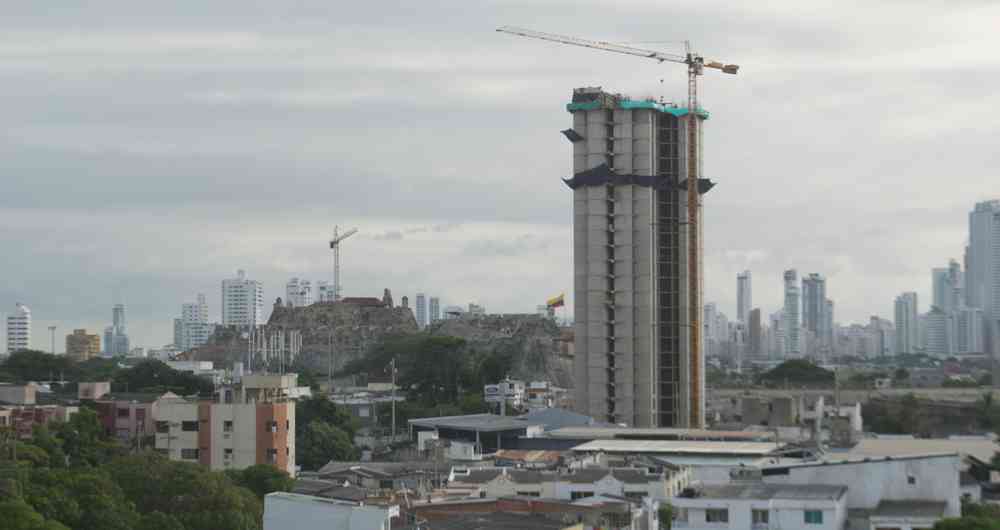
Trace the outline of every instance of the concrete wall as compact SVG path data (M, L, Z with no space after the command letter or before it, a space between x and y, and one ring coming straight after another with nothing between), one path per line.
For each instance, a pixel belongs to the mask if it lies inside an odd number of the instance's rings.
M704 529L722 529L745 530L760 528L778 528L788 530L840 530L844 528L847 516L846 504L843 497L838 501L823 500L705 499L676 498L670 501L676 510L682 509L687 511L686 520L674 521L673 530ZM729 523L706 522L706 513L707 509L728 509ZM752 510L767 510L769 514L769 525L753 526L752 521ZM821 510L823 514L823 524L805 524L805 510Z
M272 493L265 497L263 524L263 530L328 530L332 529L343 530L390 530L390 517L395 513L398 517L398 507L388 507L354 506L316 497L288 494L279 495Z
M36 403L36 386L31 383L24 385L0 384L0 401L18 405L32 405Z
M184 400L172 399L164 399L157 402L156 422L167 422L168 433L156 432L156 449L164 453L172 460L187 461L197 463L198 459L182 459L182 449L199 449L199 432L183 431L183 422L190 421L198 422L198 404Z
M956 517L960 515L960 489L959 484L960 456L947 456L885 460L877 460L868 462L788 467L788 475L764 475L763 480L767 483L848 485L847 506L853 509L857 508L874 509L883 500L938 500L947 502L946 517Z

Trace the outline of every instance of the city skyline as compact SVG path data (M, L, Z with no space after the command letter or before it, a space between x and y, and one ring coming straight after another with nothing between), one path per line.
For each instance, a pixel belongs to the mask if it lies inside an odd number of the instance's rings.
M495 312L529 311L551 292L565 291L572 309L569 202L558 177L569 177L561 103L566 88L615 78L615 89L634 95L683 99L684 79L652 64L497 36L492 23L537 23L540 28L620 41L691 39L699 49L746 65L737 80L706 84L702 101L713 117L705 137L706 174L718 183L705 216L705 299L735 307L732 279L738 271L752 269L758 279L754 305L769 312L780 305L781 270L821 271L838 290L837 317L840 322L864 322L871 313L890 317L892 297L911 288L930 301L927 273L944 256L961 257L969 205L1000 195L991 171L992 109L975 103L988 95L993 73L991 6L940 9L918 5L902 13L890 6L869 6L859 21L846 10L816 7L806 21L796 13L747 4L704 13L700 3L629 2L607 16L585 15L568 27L563 4L536 2L529 6L450 7L383 9L325 6L297 13L275 5L240 11L223 3L188 11L176 6L144 8L126 3L70 8L57 14L27 9L6 14L21 30L9 36L3 65L9 140L3 147L0 241L21 251L1 266L0 308L21 300L35 312L34 347L48 348L45 327L104 329L108 305L127 300L131 340L146 347L170 343L172 318L190 292L216 293L218 281L244 266L265 285L265 309L281 294L288 278L330 279L328 237L332 225L359 226L361 234L344 243L344 295L376 296L387 286L398 294L420 288L449 300L478 300ZM940 76L924 75L935 63L969 68L980 82L965 84L958 98ZM310 24L328 14L350 28L333 33ZM942 113L970 119L926 120L926 101L935 101ZM398 125L400 111L425 128L416 136ZM871 115L863 128L854 117L862 95ZM76 287L69 294L51 279L64 278ZM792 218L810 234L786 229ZM796 109L778 116L773 107ZM367 124L362 136L351 123ZM953 180L942 189L941 174Z

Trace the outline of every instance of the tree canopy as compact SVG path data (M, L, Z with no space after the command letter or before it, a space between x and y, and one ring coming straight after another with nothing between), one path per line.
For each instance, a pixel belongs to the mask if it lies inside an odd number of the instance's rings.
M822 368L807 360L801 359L793 359L784 362L771 370L761 374L760 379L763 384L774 386L782 386L787 385L795 387L808 386L833 386L835 373Z

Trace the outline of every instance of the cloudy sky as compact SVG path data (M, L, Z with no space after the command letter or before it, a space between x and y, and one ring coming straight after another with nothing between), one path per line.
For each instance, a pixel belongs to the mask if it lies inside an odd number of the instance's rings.
M706 199L706 299L735 314L735 273L747 267L754 273L754 303L770 313L781 304L781 270L824 273L841 323L891 315L892 299L899 291L916 290L927 300L931 268L961 255L973 202L1000 196L997 155L1000 4L988 1L835 2L698 2L553 0L485 1L143 1L87 2L3 2L0 6L0 272L0 312L26 302L35 313L35 346L48 348L46 326L103 328L115 302L127 303L133 343L153 348L172 341L171 320L199 292L208 293L212 318L218 318L220 281L242 267L265 284L269 304L292 275L317 280L331 277L327 240L334 225L360 228L342 255L346 295L435 293L447 304L479 302L492 311L530 311L547 297L572 288L570 191L559 181L570 173L570 145L557 133L571 121L564 108L574 86L597 85L635 97L684 98L684 67L503 35L493 28L509 24L672 51L687 37L704 56L742 65L739 76L706 75L701 99L712 115L705 132L706 174L719 184Z

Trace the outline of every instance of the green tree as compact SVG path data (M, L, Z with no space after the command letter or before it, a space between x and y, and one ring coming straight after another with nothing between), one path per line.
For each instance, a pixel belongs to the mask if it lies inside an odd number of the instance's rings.
M183 524L174 517L158 511L154 511L143 515L138 523L137 530L186 530Z
M56 425L56 436L62 440L62 449L72 466L80 466L85 465L96 466L124 452L124 447L116 440L107 435L94 410L86 407L80 407L79 411L67 422Z
M116 391L124 391L160 393L170 391L182 395L190 395L195 394L210 395L213 391L213 384L211 380L188 373L174 370L161 361L154 359L148 359L127 370L122 370L116 373L113 380L113 385Z
M251 491L261 500L270 492L287 492L292 490L295 482L287 473L270 465L255 465L241 470L228 470L226 473L235 484Z
M304 435L308 425L314 421L319 421L328 423L341 429L348 434L348 438L353 438L359 426L357 419L353 418L346 408L337 405L324 396L313 396L296 402L296 438Z
M25 499L40 513L47 518L57 520L75 530L132 530L139 519L132 503L128 502L120 487L104 472L94 469L66 469L62 470L36 470L25 488Z
M0 502L0 521L3 521L3 528L10 530L69 530L67 527L56 521L47 520L30 505L19 499L7 499Z
M1000 530L1000 520L994 518L974 517L963 517L961 518L951 518L940 520L934 525L933 530Z
M357 452L350 438L345 431L324 421L313 421L306 428L302 437L296 439L297 445L296 453L299 464L306 470L317 470L331 460L344 461L356 460Z
M769 371L764 373L760 377L762 383L773 386L782 386L786 384L797 387L806 386L832 386L834 382L834 372L822 368L807 360L801 359L795 359L786 361Z
M672 528L673 514L673 509L671 505L664 502L660 504L658 510L659 530L669 530Z

